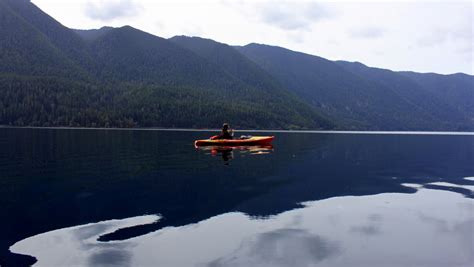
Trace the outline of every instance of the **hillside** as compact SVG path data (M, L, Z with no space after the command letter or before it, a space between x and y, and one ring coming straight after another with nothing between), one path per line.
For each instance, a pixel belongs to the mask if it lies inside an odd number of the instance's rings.
M451 107L456 103L449 103L423 89L412 80L392 71L369 68L359 63L333 62L320 57L297 52L278 47L255 44L236 48L243 54L259 65L287 88L297 94L324 114L342 122L345 129L400 130L451 130L472 129L473 125L469 122L465 113L459 112ZM463 87L469 91L473 87Z
M169 40L191 51L217 66L222 70L249 85L267 91L272 92L276 90L281 90L282 86L266 72L256 64L244 56L231 46L208 39L205 39L197 37L175 36Z
M456 91L466 97L464 101L466 104L463 108L459 109L455 107L461 103L461 98L451 99L445 95L438 94L444 91L445 86L440 82L434 84L424 86L415 80L419 77L424 77L424 74L415 73L411 76L384 69L375 68L371 68L359 63L354 63L339 61L337 63L355 74L365 78L382 87L388 88L397 94L406 102L411 104L415 109L414 114L419 114L425 118L433 118L435 123L439 124L441 128L457 129L462 130L465 126L469 124L469 115L472 119L472 114L470 115L466 112L467 104L469 98L467 92L471 90L471 96L473 96L474 90L466 83L460 85ZM460 79L452 79L452 83L456 83ZM474 79L471 78L471 85L473 85ZM445 77L442 75L436 75L440 77Z
M111 27L107 27L105 26L99 29L92 29L88 30L74 29L73 31L78 35L84 40L87 42L91 42L96 40L100 37L112 30L115 28Z
M335 123L331 123L328 119L318 114L312 115L314 109L309 108L298 96L290 92L270 75L256 64L237 51L234 47L208 39L193 37L177 36L170 39L173 42L193 52L206 60L233 78L237 79L248 86L259 90L258 94L267 93L277 97L279 103L283 106L290 106L294 108L301 114L306 114L307 117L312 116L313 120L320 122L324 128L332 127ZM278 111L284 116L289 113L287 109ZM257 92L248 92L249 95L257 95Z
M79 31L66 28L28 1L0 0L2 7L2 28L6 41L0 44L4 56L0 62L0 79L1 85L0 96L0 124L15 125L50 126L143 127L218 127L226 120L238 127L290 129L329 128L332 124L320 116L309 106L287 96L286 90L274 91L265 90L254 84L249 84L220 69L217 65L170 41L127 26L119 28L105 28L101 30ZM26 33L20 37L14 30L17 24L22 25Z
M64 51L60 49L41 31L28 21L35 17L31 14L27 14L26 18L16 12L15 10L25 11L19 7L29 3L21 1L17 2L10 0L0 0L0 52L0 74L8 73L12 74L25 75L68 77L78 79L84 79L87 75L82 67L76 64Z
M420 86L427 92L438 98L443 100L450 104L453 108L467 116L471 123L474 123L474 106L473 102L474 96L474 78L473 76L460 73L448 75L441 75L433 73L400 72L400 74L409 78Z
M130 127L173 127L214 128L226 121L238 128L273 129L334 129L357 130L474 130L473 76L462 74L446 75L399 72L368 67L362 64L342 61L335 62L316 56L293 51L279 47L257 44L235 47L208 39L181 36L165 39L128 26L118 28L106 27L95 30L75 30L65 27L27 0L0 0L0 96L0 125L35 126Z

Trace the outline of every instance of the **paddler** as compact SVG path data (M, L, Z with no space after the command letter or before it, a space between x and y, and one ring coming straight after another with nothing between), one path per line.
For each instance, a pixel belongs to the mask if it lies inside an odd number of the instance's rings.
M233 131L230 127L228 123L224 123L222 129L221 134L218 135L213 137L212 139L216 140L217 139L233 139Z

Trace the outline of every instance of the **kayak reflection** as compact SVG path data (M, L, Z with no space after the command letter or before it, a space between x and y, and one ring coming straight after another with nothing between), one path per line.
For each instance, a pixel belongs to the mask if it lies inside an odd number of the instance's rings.
M253 156L258 155L263 155L272 153L274 149L272 145L266 145L264 146L216 146L196 147L197 150L208 152L207 154L215 157L220 155L222 158L222 160L228 164L229 161L235 158L235 154L237 153L241 156L249 155Z

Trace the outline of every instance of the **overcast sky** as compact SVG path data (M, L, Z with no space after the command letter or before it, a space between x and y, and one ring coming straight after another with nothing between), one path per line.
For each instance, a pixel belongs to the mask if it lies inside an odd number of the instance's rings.
M67 27L81 29L99 28L103 26L117 26L129 25L156 35L167 38L177 35L199 36L234 45L245 45L252 42L275 45L335 60L359 61L367 65L395 70L409 70L421 72L453 73L460 72L473 74L474 56L474 6L472 1L385 1L381 0L375 1L302 1L214 0L188 1L182 0L33 0L31 1Z

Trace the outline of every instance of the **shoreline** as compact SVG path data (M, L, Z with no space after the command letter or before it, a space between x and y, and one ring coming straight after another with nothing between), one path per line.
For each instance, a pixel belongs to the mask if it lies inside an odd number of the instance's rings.
M464 132L442 131L373 131L367 130L369 131L339 130L270 130L272 129L264 130L241 129L233 131L236 132L275 133L305 133L328 134L349 134L372 135L453 135L474 136L474 132ZM0 129L33 129L56 130L98 130L121 131L154 131L187 132L212 132L219 131L222 129L205 129L183 128L111 128L89 127L49 127L19 126L8 126L0 125Z

